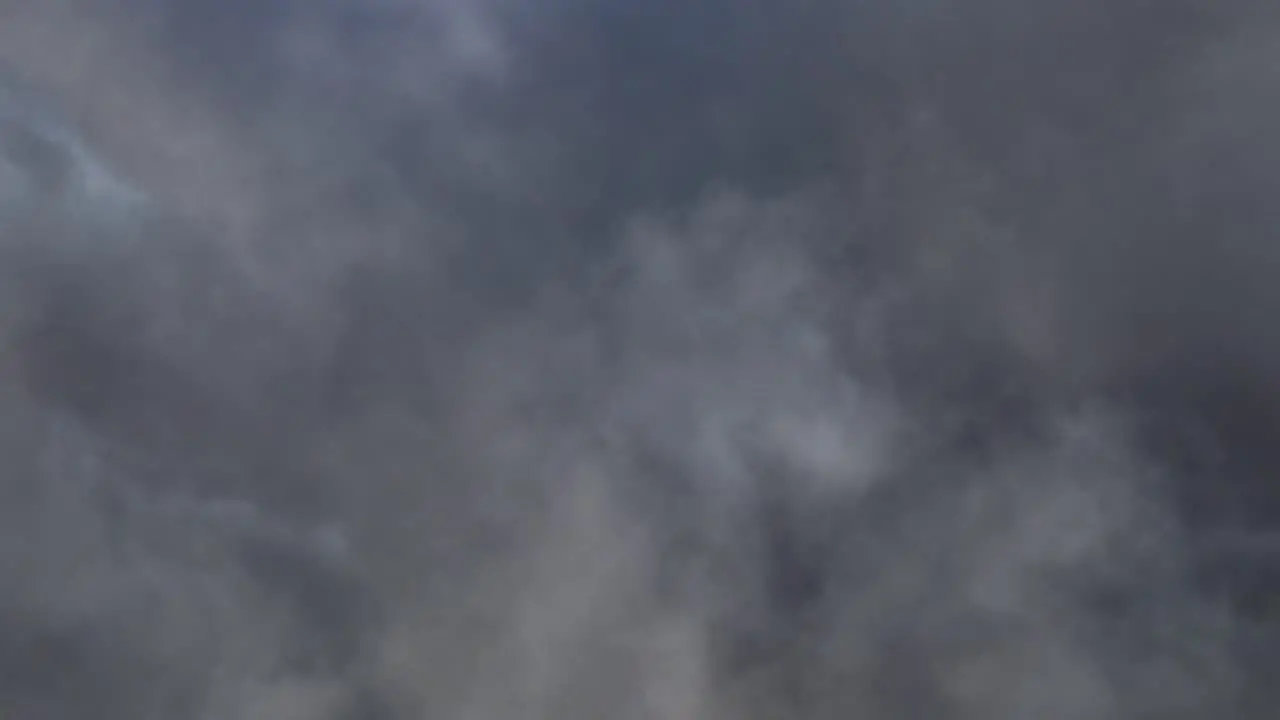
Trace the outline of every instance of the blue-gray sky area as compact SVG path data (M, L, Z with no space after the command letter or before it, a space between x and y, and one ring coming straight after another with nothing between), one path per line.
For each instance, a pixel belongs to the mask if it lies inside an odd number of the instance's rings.
M0 717L18 720L1222 720L1274 718L1280 657L1280 350L1280 142L1280 11L1253 0L258 0L0 0Z

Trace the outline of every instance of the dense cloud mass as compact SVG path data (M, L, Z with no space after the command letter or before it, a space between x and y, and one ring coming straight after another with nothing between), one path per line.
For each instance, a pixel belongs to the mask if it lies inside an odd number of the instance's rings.
M825 720L1243 720L1274 717L1280 640L1280 282L1277 46L1280 12L1249 0L702 0L0 0L0 622L0 717L198 720Z

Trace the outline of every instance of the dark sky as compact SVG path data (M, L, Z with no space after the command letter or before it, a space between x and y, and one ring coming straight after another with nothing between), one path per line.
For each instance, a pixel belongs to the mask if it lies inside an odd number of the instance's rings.
M0 715L17 719L380 720L596 719L1175 720L1271 717L1280 625L1280 330L1280 245L1273 241L1280 176L1276 10L1248 0L804 0L259 0L0 0L0 600Z

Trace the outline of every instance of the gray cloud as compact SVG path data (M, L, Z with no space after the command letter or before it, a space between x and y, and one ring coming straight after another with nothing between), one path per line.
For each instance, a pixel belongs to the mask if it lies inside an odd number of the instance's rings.
M378 719L417 718L1252 718L1271 708L1277 582L1272 310L1270 68L1273 12L1244 2L808 2L236 2L139 0L113 5L0 2L0 76L0 366L0 712L20 717Z

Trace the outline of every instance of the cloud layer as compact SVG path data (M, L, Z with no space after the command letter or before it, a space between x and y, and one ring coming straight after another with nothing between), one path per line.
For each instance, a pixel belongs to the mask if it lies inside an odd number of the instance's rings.
M354 720L622 717L652 720L812 718L1262 718L1271 707L1280 576L1276 436L1273 218L1274 12L1251 2L843 2L407 1L34 3L0 1L0 328L0 714L55 718Z

